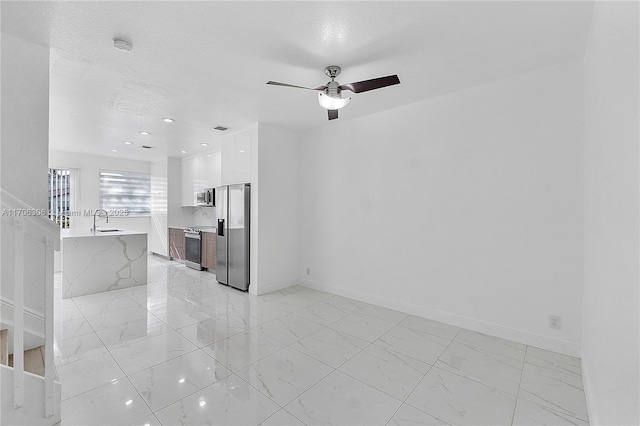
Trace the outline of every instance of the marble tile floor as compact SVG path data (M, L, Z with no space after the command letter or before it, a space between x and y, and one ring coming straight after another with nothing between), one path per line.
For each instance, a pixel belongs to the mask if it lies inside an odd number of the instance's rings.
M256 297L219 284L212 273L190 270L183 265L150 256L148 285L69 299L56 298L55 360L62 387L62 425L479 425L588 424L587 412L579 359L496 338L335 295L298 286Z

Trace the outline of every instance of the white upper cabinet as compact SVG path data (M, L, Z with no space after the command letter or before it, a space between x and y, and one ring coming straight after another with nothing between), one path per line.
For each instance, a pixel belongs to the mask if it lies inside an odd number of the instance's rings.
M221 177L222 181L222 185L226 185L240 183L250 183L251 179L251 132L249 131L236 135L222 139L222 157L221 159L222 173Z
M216 151L213 155L210 165L213 169L212 187L218 187L222 185L221 174L222 170L221 169L221 151Z
M221 151L201 155L196 157L182 159L181 168L181 189L181 206L195 206L197 200L195 194L221 185Z
M220 186L221 178L221 151L207 154L201 158L200 170L201 178L205 188L213 188Z
M182 159L181 168L181 206L195 206L195 189L194 185L197 171L197 165L196 158L186 158Z
M251 180L251 132L246 132L236 136L235 140L236 162L235 160L236 168L236 183L249 183Z
M221 185L227 185L235 183L235 163L236 159L235 146L235 137L228 138L224 138L222 141L221 162Z

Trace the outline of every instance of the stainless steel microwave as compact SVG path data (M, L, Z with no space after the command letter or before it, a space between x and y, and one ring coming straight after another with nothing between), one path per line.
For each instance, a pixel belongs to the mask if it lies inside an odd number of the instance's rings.
M202 192L196 193L196 206L202 206L215 207L215 188L209 188Z

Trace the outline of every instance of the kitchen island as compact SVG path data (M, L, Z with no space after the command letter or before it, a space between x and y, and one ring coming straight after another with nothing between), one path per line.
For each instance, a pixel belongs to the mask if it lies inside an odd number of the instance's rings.
M110 291L147 284L147 234L143 232L123 230L106 230L94 232L89 230L71 229L63 229L61 233L62 245L62 297L67 298L96 293Z

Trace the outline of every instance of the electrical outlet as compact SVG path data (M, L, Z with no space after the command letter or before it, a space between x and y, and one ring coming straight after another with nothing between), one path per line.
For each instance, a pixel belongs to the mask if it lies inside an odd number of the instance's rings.
M310 275L310 269L309 266L306 270L306 275Z
M549 320L549 327L555 329L561 329L561 318L560 316L550 315Z

